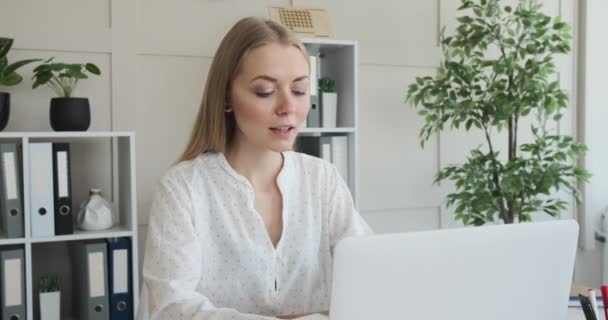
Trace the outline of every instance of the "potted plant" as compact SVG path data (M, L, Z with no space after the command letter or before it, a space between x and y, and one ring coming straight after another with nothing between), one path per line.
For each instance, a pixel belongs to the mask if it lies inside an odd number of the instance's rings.
M328 77L323 77L318 80L318 86L321 93L320 97L321 99L321 119L322 127L327 128L333 128L337 127L337 94L335 91L335 81Z
M60 291L59 280L58 276L54 275L46 275L41 277L39 281L40 316L40 320L60 320Z
M418 113L426 119L419 136L423 145L434 134L448 128L480 131L484 135L487 148L474 148L464 164L447 166L438 172L435 183L447 180L455 182L456 191L447 196L446 206L455 206L456 219L466 224L481 225L495 220L496 216L504 223L531 221L531 213L544 212L554 217L566 207L566 201L550 196L558 190L565 189L573 194L578 203L577 182L589 180L590 175L586 170L576 165L576 159L586 153L586 146L575 141L571 136L558 134L555 128L568 104L568 98L555 79L554 55L570 51L570 26L558 18L552 18L542 13L540 4L532 0L521 0L515 8L495 0L462 0L461 10L473 13L456 18L458 22L454 36L446 36L443 30L441 40L443 55L436 77L419 77L408 87L407 100L415 107L421 107ZM534 139L531 143L517 144L521 118L533 115L536 120L529 129ZM499 159L498 143L491 133L507 129L506 149L506 160Z
M10 38L0 38L0 86L13 86L18 84L24 79L16 71L23 66L36 61L41 61L38 59L31 59L18 61L11 64L8 63L7 55L11 48L14 40ZM0 92L0 131L5 128L8 122L10 113L10 94L7 92Z
M32 88L34 89L42 85L47 85L59 96L51 99L50 114L51 127L57 131L85 131L89 128L91 119L89 102L88 98L72 97L79 80L88 78L87 73L95 75L100 75L101 73L98 67L92 63L80 64L70 64L53 62L51 58L38 66L34 70L34 82Z

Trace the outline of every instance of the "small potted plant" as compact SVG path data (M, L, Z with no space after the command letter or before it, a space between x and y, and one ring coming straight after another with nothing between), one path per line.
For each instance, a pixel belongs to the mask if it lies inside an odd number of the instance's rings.
M46 275L40 278L39 282L40 314L40 320L60 320L60 294L59 279L57 275Z
M34 70L34 82L32 88L34 89L42 85L47 85L59 96L51 99L50 114L51 127L57 131L85 131L89 128L91 119L89 102L88 98L72 97L79 80L88 78L87 73L95 75L100 75L101 73L98 67L92 63L80 64L70 64L53 62L51 58L38 66Z
M333 128L337 127L337 94L335 91L335 82L333 79L326 77L321 77L318 82L319 91L321 92L320 96L321 100L321 119L322 127L327 128Z
M31 59L18 61L11 64L8 63L7 55L11 48L14 40L10 38L0 38L0 86L13 86L18 84L24 79L16 71L23 66L36 61L41 61L38 59ZM0 131L5 128L8 122L10 113L10 94L7 92L0 92Z

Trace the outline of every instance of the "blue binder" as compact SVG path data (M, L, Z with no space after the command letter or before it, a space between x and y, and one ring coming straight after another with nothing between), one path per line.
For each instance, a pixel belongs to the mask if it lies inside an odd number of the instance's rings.
M127 238L113 238L107 239L108 265L108 275L110 302L110 320L133 320L132 286L131 241Z

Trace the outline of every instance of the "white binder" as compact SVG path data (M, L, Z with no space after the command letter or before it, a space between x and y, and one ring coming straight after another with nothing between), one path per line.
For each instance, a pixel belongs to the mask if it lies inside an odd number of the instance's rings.
M348 172L348 136L332 136L332 146L331 150L332 156L332 162L338 170L344 181L348 184L349 179Z
M55 235L54 217L53 176L52 143L29 143L30 157L29 161L30 183L30 188L31 192L30 205L31 227L32 237L49 237Z

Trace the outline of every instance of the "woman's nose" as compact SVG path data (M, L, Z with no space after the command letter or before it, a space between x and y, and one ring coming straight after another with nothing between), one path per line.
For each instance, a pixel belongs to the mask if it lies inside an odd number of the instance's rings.
M290 90L284 91L286 90L281 90L281 92L279 95L279 99L277 100L278 104L276 108L276 113L281 116L290 114L291 113L295 112L296 108L295 100L293 96L292 97L291 92Z

